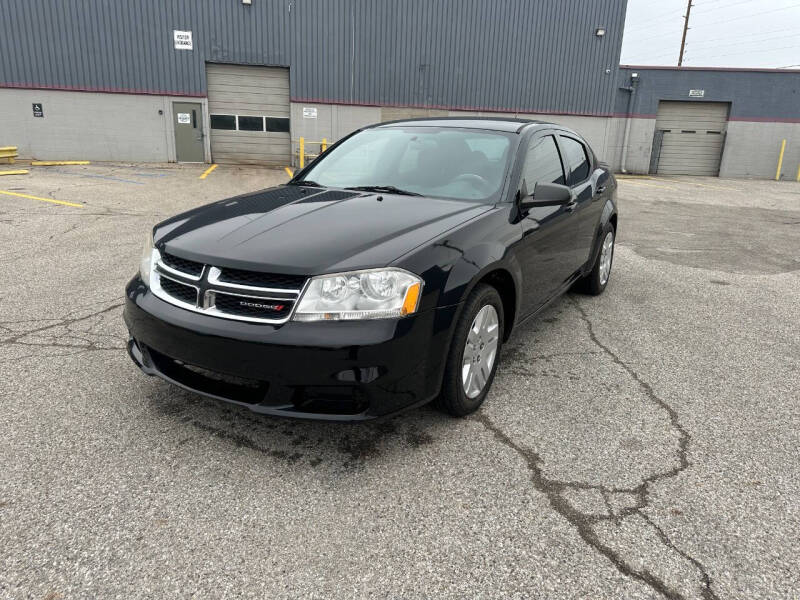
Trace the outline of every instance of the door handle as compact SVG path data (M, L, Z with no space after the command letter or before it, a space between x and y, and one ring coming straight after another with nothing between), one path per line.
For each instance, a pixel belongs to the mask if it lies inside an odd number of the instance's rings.
M574 199L565 205L565 209L570 212L574 211L578 204Z

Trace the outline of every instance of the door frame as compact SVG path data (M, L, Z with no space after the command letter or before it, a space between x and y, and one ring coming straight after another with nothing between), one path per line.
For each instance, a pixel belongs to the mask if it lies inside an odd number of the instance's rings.
M208 103L206 97L183 96L167 96L163 98L163 106L162 110L164 122L164 129L167 152L169 162L173 163L177 163L177 151L176 147L174 125L172 115L172 107L174 102L181 102L198 103L201 107L201 120L204 131L203 144L204 163L211 163L210 134L210 119L208 111Z

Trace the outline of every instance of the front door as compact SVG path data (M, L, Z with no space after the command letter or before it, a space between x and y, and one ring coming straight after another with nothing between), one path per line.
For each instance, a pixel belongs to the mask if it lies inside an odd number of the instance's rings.
M524 278L523 303L520 314L524 317L538 309L560 290L575 270L573 249L576 233L572 210L566 206L548 206L531 208L521 219L522 238L518 255ZM525 181L528 192L533 192L537 182L565 185L567 180L564 166L554 132L536 133L529 144L523 165L521 179Z
M204 162L204 153L202 117L201 103L174 102L172 111L175 135L176 156L177 162Z

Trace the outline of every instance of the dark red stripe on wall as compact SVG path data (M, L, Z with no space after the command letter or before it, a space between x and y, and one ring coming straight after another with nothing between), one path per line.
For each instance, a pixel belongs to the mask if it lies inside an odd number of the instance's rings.
M0 88L65 91L83 92L106 93L138 95L177 96L184 97L195 97L199 98L206 97L206 93L191 93L166 90L133 89L125 88L73 86L34 84L11 82L0 82Z
M480 112L503 113L518 113L585 117L611 117L615 115L609 113L571 112L524 108L502 108L479 106L447 105L400 103L381 103L357 101L333 100L329 99L292 97L290 102L303 103L311 103L354 106L427 109L440 110L458 110Z

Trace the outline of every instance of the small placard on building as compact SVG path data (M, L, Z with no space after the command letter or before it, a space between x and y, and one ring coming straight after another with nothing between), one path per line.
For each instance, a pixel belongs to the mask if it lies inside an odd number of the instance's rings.
M32 103L33 116L43 118L43 107L42 103Z
M310 119L316 119L317 117L317 108L315 107L303 107L303 118Z
M177 120L179 124L188 124L191 122L190 115L189 113L179 113L181 112L177 113Z
M193 50L192 35L192 31L185 31L173 30L174 46L175 50Z
M702 98L705 96L705 90L701 89L693 89L689 90L689 97L693 97Z

